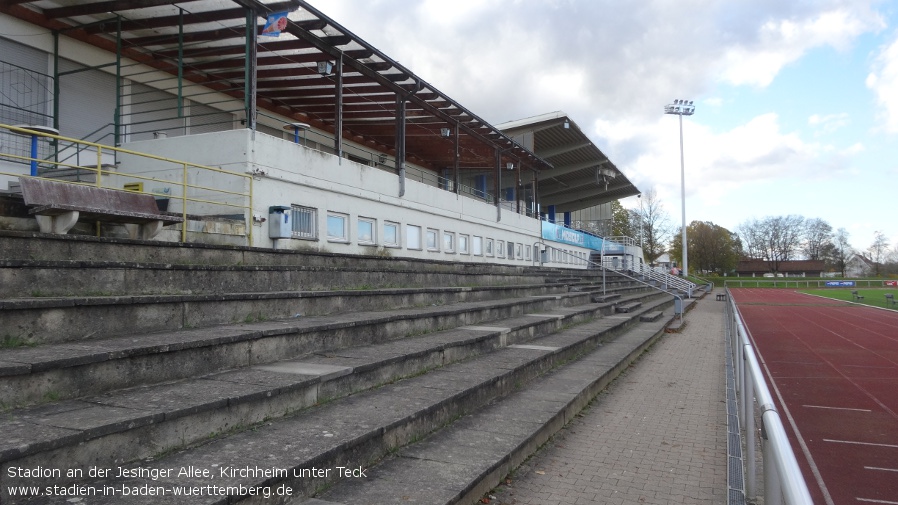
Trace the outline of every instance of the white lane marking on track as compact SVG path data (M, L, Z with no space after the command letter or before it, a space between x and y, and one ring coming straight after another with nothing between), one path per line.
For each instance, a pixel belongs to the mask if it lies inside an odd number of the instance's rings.
M887 471L894 472L898 472L898 468L888 468L874 467L866 466L863 468L870 470Z
M885 500L869 499L856 497L857 500L862 502L875 503L891 505L898 505L898 501L889 501Z
M844 407L821 406L817 405L802 405L803 407L810 408L828 409L837 410L859 411L860 412L871 412L871 410L867 409L846 408Z
M848 441L828 439L822 439L826 442L847 444L872 446L894 448L898 448L898 445L866 442L852 441Z

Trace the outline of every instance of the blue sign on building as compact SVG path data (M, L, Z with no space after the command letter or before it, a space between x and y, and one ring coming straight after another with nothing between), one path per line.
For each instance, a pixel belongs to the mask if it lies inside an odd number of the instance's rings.
M602 251L602 244L604 239L546 221L542 221L542 238L548 240L590 249L597 251ZM620 244L608 241L604 242L604 254L624 254L624 246Z

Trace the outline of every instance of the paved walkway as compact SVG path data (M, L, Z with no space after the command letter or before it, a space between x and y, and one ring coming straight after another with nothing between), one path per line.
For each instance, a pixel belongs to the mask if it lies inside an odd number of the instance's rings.
M687 327L682 333L666 335L632 367L626 371L573 422L535 456L519 469L509 484L497 490L495 504L520 505L664 504L677 503L700 504L725 504L727 495L727 441L724 358L724 304L707 295L687 316Z

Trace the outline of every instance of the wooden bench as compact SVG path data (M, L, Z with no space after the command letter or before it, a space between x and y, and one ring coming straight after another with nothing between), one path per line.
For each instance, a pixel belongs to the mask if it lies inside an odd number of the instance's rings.
M182 222L184 218L161 213L156 204L155 198L151 195L41 179L21 177L19 179L25 204L33 208L28 211L37 219L41 233L65 234L83 217L99 221L119 223L124 224L131 238L148 240L153 238L165 225Z
M857 290L855 290L851 292L853 299L856 301L864 299L864 296L860 295L859 294Z
M889 305L895 306L896 302L892 293L887 293L886 295L885 293L886 304Z

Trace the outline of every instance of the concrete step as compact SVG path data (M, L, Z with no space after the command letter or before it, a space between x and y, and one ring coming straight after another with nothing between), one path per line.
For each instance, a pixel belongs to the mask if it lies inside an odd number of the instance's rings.
M390 340L498 319L589 303L589 294L566 293L555 295L533 296L381 311L359 311L327 316L307 316L265 321L248 321L234 324L142 334L128 333L124 324L118 336L75 343L63 343L0 349L0 403L6 407L33 404L48 398L66 399L138 385L165 382L237 367L254 365L321 352ZM610 313L611 307L599 305L600 309Z
M546 290L556 288L539 277L512 272L497 272L481 269L438 271L409 265L403 266L379 262L362 262L358 265L314 266L297 264L271 265L174 264L125 261L0 259L0 298L102 296L244 293L255 292L346 290L365 290L402 287L406 288L540 285Z
M627 313L632 312L640 308L643 305L639 302L626 302L620 304L615 307L615 311L619 313Z
M609 293L607 294L593 294L592 301L596 303L603 303L613 301L618 299L621 297L621 293Z
M0 462L16 461L23 466L48 466L61 457L71 454L89 454L88 462L68 458L69 464L82 465L97 463L96 454L104 454L109 463L149 457L207 438L211 434L228 432L236 426L247 426L429 370L552 333L564 327L601 317L603 307L592 304L583 307L557 308L542 314L531 314L381 343L336 350L222 372L176 382L126 389L92 397L9 411L0 422L0 431L10 434L6 441L0 442ZM36 430L35 426L65 428L64 433Z
M659 320L663 315L663 311L652 311L654 312L645 313L640 316L640 321L645 322L653 322Z
M473 504L500 483L565 425L572 421L579 412L663 333L663 322L658 322L642 328L631 330L566 366L557 368L534 380L518 390L466 416L420 441L402 448L365 470L366 478L344 479L318 496L318 501L306 502L297 499L289 504L342 505L399 503L405 502L438 505Z
M223 324L276 320L291 317L335 314L353 311L385 310L411 307L447 305L470 301L506 299L533 296L563 296L588 300L589 294L565 293L564 287L537 284L518 286L446 287L351 290L263 292L178 295L143 295L25 298L0 300L0 325L10 337L27 345L90 341L127 333L142 333L206 327Z
M243 491L235 487L231 492L247 494L251 488L274 491L281 486L291 486L293 496L307 496L340 480L339 467L361 471L403 446L508 394L526 387L531 380L560 365L566 364L635 327L638 315L605 318L583 323L525 343L502 347L486 354L452 363L431 371L309 408L289 417L264 421L245 430L181 452L169 452L127 467L132 468L174 469L151 479L145 474L135 478L86 479L82 484L97 489L122 489L150 485L155 490L170 489L165 495L129 497L128 503L184 503L184 498L170 495L173 486L200 485L243 486ZM604 353L595 363L612 363L609 368L625 368L619 353ZM123 497L119 494L91 497L91 503L121 503ZM627 356L637 354L651 339L643 338L641 343L629 342ZM44 497L28 503L66 503L67 497ZM222 496L191 498L190 503L218 503ZM57 457L49 468L78 466L73 462ZM492 454L497 450L495 441L480 448ZM586 403L588 394L574 393L578 402ZM177 476L178 470L192 468L190 476ZM119 464L99 463L98 467L115 469ZM16 485L18 480L10 477L3 484ZM572 412L558 404L556 412ZM209 471L216 479L194 472ZM29 479L30 485L39 485L40 479ZM535 399L531 405L552 403ZM312 468L321 470L316 478ZM657 303L670 303L668 298Z

